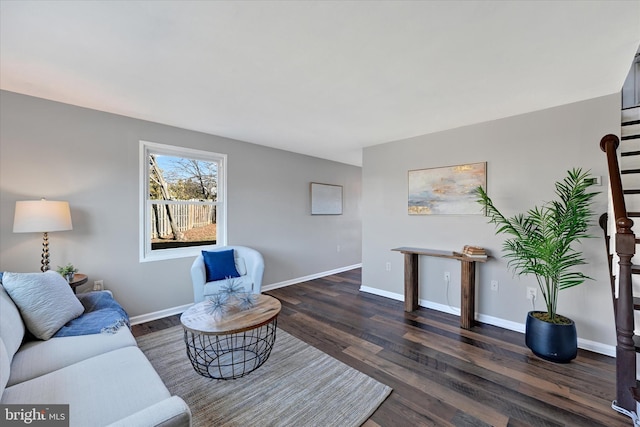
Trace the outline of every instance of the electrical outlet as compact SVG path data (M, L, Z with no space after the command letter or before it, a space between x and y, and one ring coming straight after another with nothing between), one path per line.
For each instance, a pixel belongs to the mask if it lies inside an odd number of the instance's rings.
M391 270L391 264L390 262L386 262L386 266L385 267L387 272L390 272Z
M491 283L491 290L494 291L498 291L499 287L499 284L497 280L492 280Z
M526 292L526 296L527 300L533 300L537 299L537 289L534 287L527 287Z
M444 279L446 282L450 282L450 272L444 272Z
M95 291L99 291L104 290L104 285L103 280L95 280L94 283L93 290Z
M601 186L602 184L602 177L600 176L594 176L590 178L585 180L588 184L595 186Z

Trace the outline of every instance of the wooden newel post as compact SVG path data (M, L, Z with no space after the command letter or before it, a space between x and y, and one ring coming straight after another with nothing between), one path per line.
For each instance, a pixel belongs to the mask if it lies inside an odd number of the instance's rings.
M620 260L619 265L618 301L616 315L616 327L617 340L616 351L617 365L625 369L616 369L616 385L617 405L629 411L636 411L636 403L631 390L636 386L636 354L633 340L634 330L634 321L631 270L632 266L631 259L635 252L635 236L631 231L634 222L627 217L617 220L616 249Z
M619 139L616 135L608 134L603 137L600 142L600 149L606 153L609 175L614 214L616 221L616 252L619 258L618 293L615 310L617 343L616 348L616 405L629 411L636 413L636 404L633 394L633 390L636 386L636 354L633 340L634 332L634 316L632 288L632 268L631 259L635 253L635 236L632 230L633 221L627 217L627 213L616 151L619 145Z

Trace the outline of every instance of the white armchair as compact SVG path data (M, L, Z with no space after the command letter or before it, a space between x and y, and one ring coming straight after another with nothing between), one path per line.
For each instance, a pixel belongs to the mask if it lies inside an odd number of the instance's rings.
M264 271L264 261L262 255L254 249L242 246L222 246L203 250L214 252L233 249L236 269L240 275L235 281L243 286L247 292L251 292L255 294L260 294L261 290L262 279ZM206 296L220 292L222 286L226 285L230 279L225 279L207 282L207 273L203 256L201 253L194 261L191 268L191 273L194 295L194 303L202 302Z

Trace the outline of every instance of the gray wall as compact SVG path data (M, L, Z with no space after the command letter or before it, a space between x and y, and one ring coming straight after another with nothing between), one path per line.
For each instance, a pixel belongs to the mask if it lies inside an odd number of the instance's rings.
M514 277L500 256L503 237L494 235L494 227L481 215L411 216L407 215L407 170L487 161L488 194L505 214L513 215L554 197L554 182L563 178L571 167L582 167L603 178L602 194L597 198L595 211L599 214L606 212L608 183L605 155L599 150L599 140L607 133L620 134L620 95L612 95L528 114L365 148L363 160L363 288L389 297L403 294L403 255L390 249L401 246L411 246L447 250L461 250L466 243L486 247L496 258L478 268L477 307L481 320L518 330L532 306L525 298L526 286L537 286L535 279ZM582 347L608 351L601 346L615 345L615 331L604 244L600 229L596 226L592 231L598 238L587 240L583 246L589 265L584 266L584 272L595 279L575 288L563 291L559 300L559 312L575 319ZM427 305L455 313L460 303L460 267L457 261L434 258L420 257L420 297ZM443 275L450 270L452 279L448 294ZM498 292L490 290L490 280L499 281ZM543 302L539 300L535 308L544 309ZM391 262L391 272L386 271L386 262Z
M228 244L252 246L263 253L266 264L264 285L269 286L355 265L361 263L361 168L243 142L77 107L3 91L0 95L0 271L35 271L39 270L42 237L38 234L13 234L12 229L15 201L45 198L70 202L74 230L50 234L51 267L73 262L90 280L103 279L106 288L111 289L132 317L190 304L193 300L189 271L192 259L188 258L142 263L138 262L139 216L139 140L143 140L228 154ZM339 216L310 216L309 183L313 181L344 186L344 214Z
M603 153L599 150L598 142L605 133L619 133L620 96L613 95L570 105L371 147L364 150L364 169L210 135L0 91L0 270L37 271L41 248L41 235L11 233L15 201L41 198L69 200L75 230L50 234L52 267L72 261L93 280L103 279L133 317L191 303L190 258L144 263L138 263L138 140L143 140L228 153L228 243L254 246L264 254L266 262L265 285L278 284L363 262L363 288L394 297L403 295L403 255L390 250L399 246L415 246L459 251L465 243L485 246L498 258L478 268L477 311L482 321L518 329L531 306L525 298L525 287L536 286L533 278L514 278L499 255L502 240L483 216L410 216L406 214L408 170L483 161L488 161L488 191L498 206L511 215L553 197L553 185L572 166L584 167L603 177L602 195L598 198L596 211L606 211L607 172ZM584 271L596 279L560 295L559 311L576 320L582 347L616 344L603 241L597 237L583 245L590 262ZM421 262L420 297L428 305L454 313L459 304L459 263L425 256ZM344 185L345 207L343 216L309 216L309 185L311 181ZM442 274L450 270L453 279L448 294ZM489 290L490 280L499 280L499 292ZM385 270L386 262L391 262L391 272Z

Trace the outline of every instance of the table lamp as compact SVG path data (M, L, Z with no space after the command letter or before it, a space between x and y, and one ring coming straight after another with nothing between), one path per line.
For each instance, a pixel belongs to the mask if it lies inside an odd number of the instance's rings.
M42 273L50 269L49 268L48 232L72 230L72 225L70 211L68 202L62 201L49 201L44 199L37 201L17 201L15 211L13 230L14 233L31 232L43 232L43 248L41 266Z

